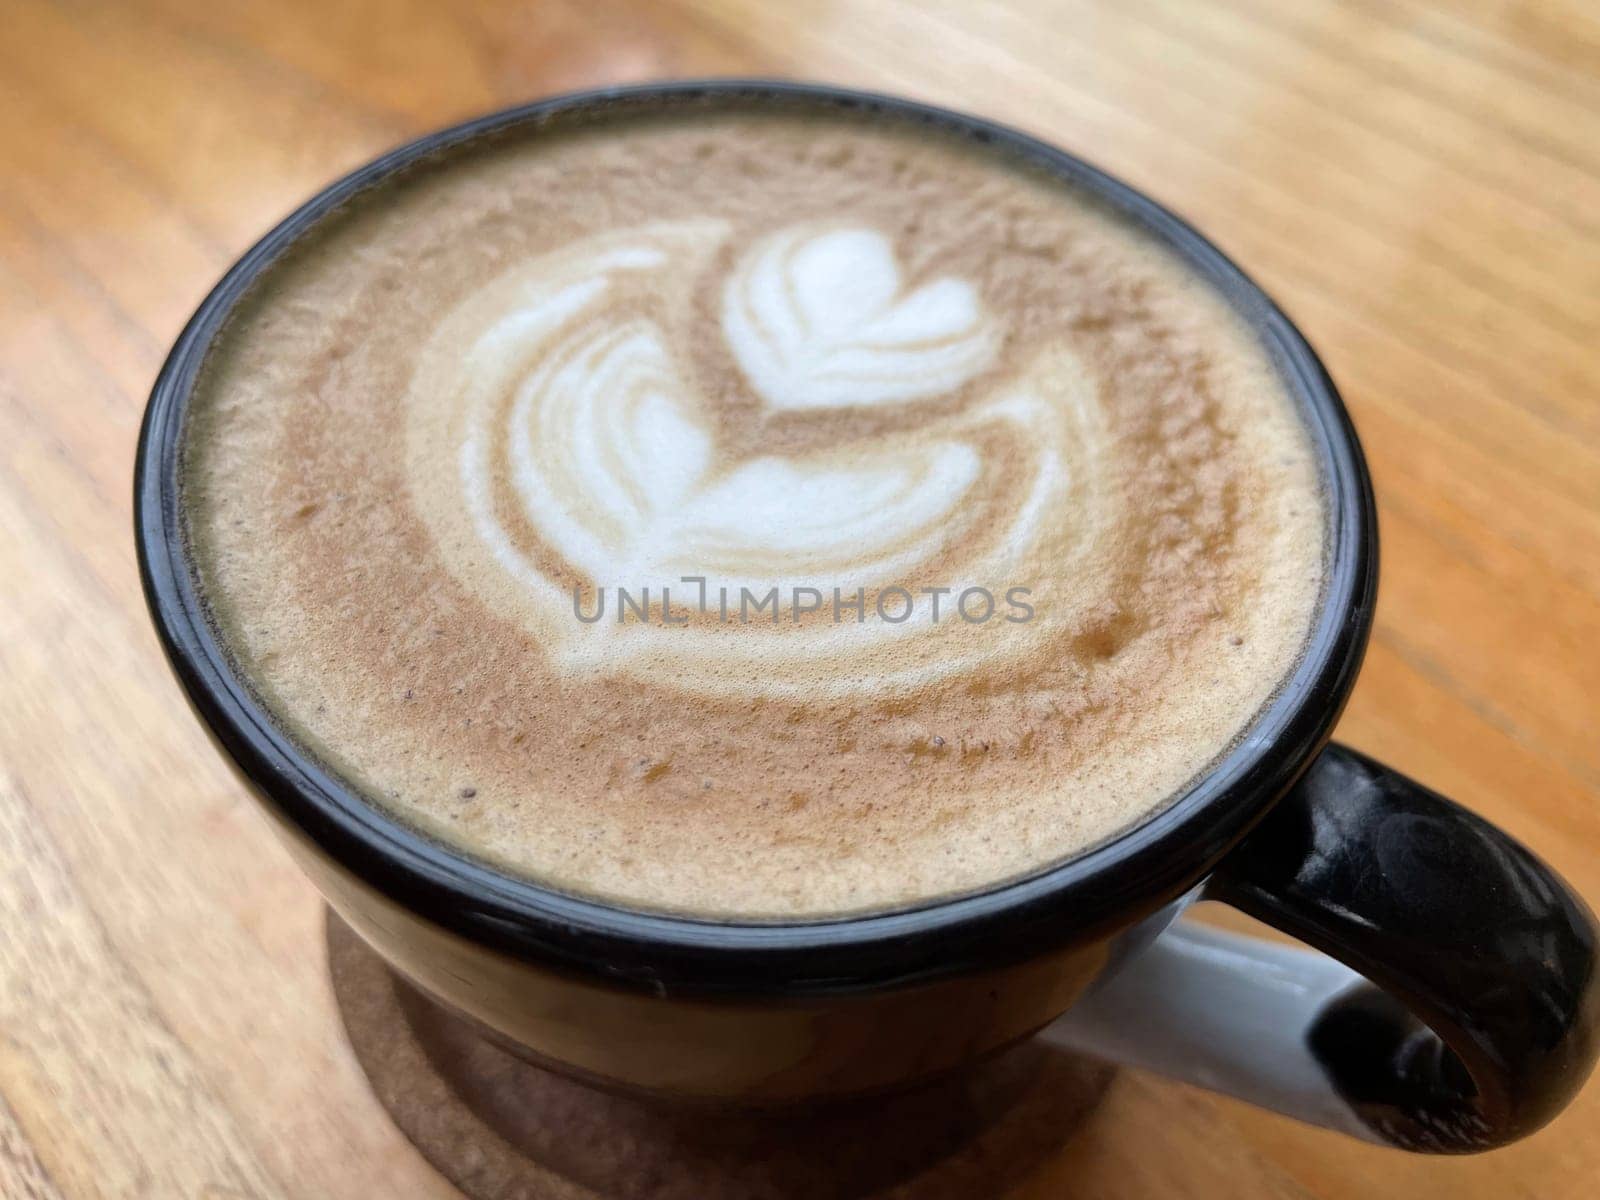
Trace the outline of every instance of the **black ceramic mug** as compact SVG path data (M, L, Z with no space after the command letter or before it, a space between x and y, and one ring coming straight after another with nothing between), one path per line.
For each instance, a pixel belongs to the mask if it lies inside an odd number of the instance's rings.
M1370 629L1378 558L1373 501L1361 451L1335 388L1303 337L1262 291L1199 234L1157 204L1074 157L989 122L892 98L789 83L718 81L586 92L507 111L416 140L331 185L273 230L227 273L184 330L155 384L142 430L135 482L135 523L144 587L160 640L194 708L336 912L403 976L534 1060L586 1078L681 1097L768 1103L824 1099L898 1087L963 1065L1040 1030L1074 1048L1170 1073L1348 1133L1413 1151L1487 1150L1537 1130L1571 1100L1595 1061L1600 1004L1594 916L1551 868L1495 826L1370 759L1326 742L1354 681ZM1330 499L1332 551L1325 598L1303 662L1234 748L1180 798L1110 842L1027 879L906 910L828 920L744 924L638 912L541 888L425 838L375 808L294 746L251 695L205 620L179 508L180 443L190 392L211 341L255 276L310 228L353 195L439 149L514 128L531 137L602 108L730 104L887 113L1002 145L1105 201L1208 279L1261 338L1307 419ZM1165 929L1195 897L1234 905L1332 957L1188 926Z

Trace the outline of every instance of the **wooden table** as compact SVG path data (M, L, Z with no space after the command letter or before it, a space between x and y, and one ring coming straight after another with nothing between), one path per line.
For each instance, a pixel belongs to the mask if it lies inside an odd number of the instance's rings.
M1342 384L1369 452L1380 499L1385 565L1374 646L1340 735L1482 811L1530 843L1590 896L1600 898L1600 18L1591 0L1417 0L1047 3L875 2L802 5L581 0L463 5L312 0L267 4L6 2L0 27L0 1121L0 1192L6 1196L417 1197L449 1193L376 1106L339 1033L322 960L319 902L208 746L165 669L142 608L129 529L129 474L143 399L168 345L216 275L270 223L328 178L425 129L560 88L673 75L782 73L903 92L1012 122L1096 160L1196 221L1254 273L1304 326ZM1580 1197L1600 1179L1600 1082L1531 1142L1482 1158L1431 1161L1372 1148L1130 1071L1063 1154L1034 1173L1025 1196Z

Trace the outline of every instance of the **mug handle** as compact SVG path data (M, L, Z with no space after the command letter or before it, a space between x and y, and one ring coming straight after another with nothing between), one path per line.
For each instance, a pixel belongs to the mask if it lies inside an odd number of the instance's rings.
M1312 946L1324 954L1186 923L1172 927L1049 1028L1046 1036L1072 1050L1139 1066L1380 1144L1428 1153L1471 1153L1507 1144L1542 1127L1573 1099L1600 1052L1600 984L1595 916L1555 872L1510 836L1469 811L1354 750L1330 745L1252 833L1224 858L1200 891Z

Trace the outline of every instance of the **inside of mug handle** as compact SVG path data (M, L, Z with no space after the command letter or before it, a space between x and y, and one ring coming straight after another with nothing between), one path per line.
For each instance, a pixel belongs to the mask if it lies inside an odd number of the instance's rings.
M1535 1132L1564 1108L1587 1078L1600 1051L1600 934L1593 912L1551 868L1506 833L1453 802L1354 750L1332 745L1202 887L1198 898L1221 901L1307 943L1321 953L1187 923L1177 924L1053 1025L1045 1035L1079 1052L1131 1063L1374 1142L1412 1151L1457 1154L1492 1149Z

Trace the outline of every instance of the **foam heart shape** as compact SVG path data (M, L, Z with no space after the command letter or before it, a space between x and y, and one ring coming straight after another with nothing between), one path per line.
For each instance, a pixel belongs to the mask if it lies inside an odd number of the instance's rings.
M991 364L999 345L999 333L984 315L973 287L962 281L944 276L907 292L889 239L869 229L801 227L788 229L757 242L733 270L724 290L723 327L729 346L749 382L772 408L797 410L898 403L949 393Z
M757 582L809 571L838 581L919 561L936 548L940 532L980 471L977 453L965 442L944 440L925 446L889 447L845 462L759 456L723 476L707 479L714 447L690 394L673 371L671 356L653 322L635 319L610 326L572 326L569 339L552 344L549 364L520 388L511 414L509 443L515 482L529 518L564 558L600 581L704 573L729 582Z

